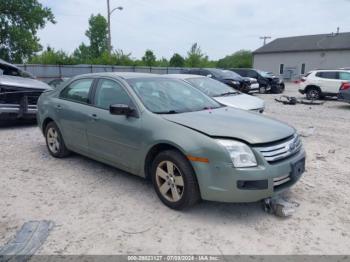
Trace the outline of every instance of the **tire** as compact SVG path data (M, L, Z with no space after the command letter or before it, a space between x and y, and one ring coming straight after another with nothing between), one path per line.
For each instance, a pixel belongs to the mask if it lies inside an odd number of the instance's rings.
M194 171L188 160L180 153L174 150L168 150L162 152L157 155L152 164L151 175L154 188L160 200L167 206L172 209L181 210L192 206L199 201L200 197L199 188Z
M45 129L45 138L47 147L50 154L54 157L59 158L63 158L69 155L70 153L71 152L67 149L65 144L61 133L58 127L54 122L49 122L51 123L48 123Z
M321 98L322 96L320 89L316 87L311 87L307 88L306 92L306 96L307 100L317 100Z

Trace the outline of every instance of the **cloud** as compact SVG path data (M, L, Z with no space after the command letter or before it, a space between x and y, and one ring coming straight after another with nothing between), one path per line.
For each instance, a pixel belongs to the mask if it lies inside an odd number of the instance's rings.
M350 2L346 0L335 1L329 0L288 1L270 0L261 1L256 0L152 0L111 0L111 6L123 6L125 10L115 12L112 17L112 43L115 48L119 48L132 53L134 57L141 57L146 49L152 49L158 57L169 57L175 52L185 55L192 43L197 42L211 59L217 59L241 49L257 49L262 43L258 36L268 35L274 38L288 36L309 34L328 33L336 30L339 25L342 31L350 31L350 25L348 21L348 11L350 7ZM52 8L58 24L48 26L38 34L44 46L50 45L55 48L71 52L83 41L87 43L86 33L89 15L98 13L106 14L106 0L40 0L44 5Z

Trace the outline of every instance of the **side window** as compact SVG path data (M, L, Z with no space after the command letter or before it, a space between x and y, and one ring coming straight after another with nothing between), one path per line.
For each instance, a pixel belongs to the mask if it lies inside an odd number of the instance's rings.
M132 103L130 98L126 91L123 89L122 85L114 81L106 79L100 79L96 90L95 96L95 100L94 102L95 106L104 109L109 110L109 109L111 105L122 104L129 105L129 107Z
M350 73L346 72L339 72L339 79L344 80L350 81Z
M249 72L245 75L252 78L257 78L258 76L258 74L254 71L247 71Z
M82 79L76 81L72 83L61 92L60 97L61 98L81 103L89 103L89 94L91 86L93 82L93 79Z
M279 71L280 75L284 74L284 64L280 64L280 68Z
M326 72L328 71L323 71L325 72L319 72L315 75L318 77L328 79L338 79L338 72L332 71Z

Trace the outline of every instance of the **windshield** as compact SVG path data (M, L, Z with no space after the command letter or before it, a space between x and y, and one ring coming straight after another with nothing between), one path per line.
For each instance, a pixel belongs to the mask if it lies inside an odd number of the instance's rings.
M142 101L146 108L152 112L162 114L160 113L167 114L182 113L186 112L197 111L208 109L219 108L221 105L195 88L181 80L158 78L137 78L126 80L137 94Z
M209 70L215 77L219 78L228 79L241 79L242 77L238 74L234 72L227 70L215 69L211 69Z
M273 73L269 72L261 71L259 69L258 73L263 77L274 77Z
M240 93L236 90L232 88L227 85L215 80L205 77L196 77L198 78L193 78L185 79L189 82L195 87L197 88L209 96L214 97L239 94Z

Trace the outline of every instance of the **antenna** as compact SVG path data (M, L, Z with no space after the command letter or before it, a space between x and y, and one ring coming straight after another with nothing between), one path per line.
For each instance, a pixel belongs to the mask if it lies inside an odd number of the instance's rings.
M273 37L269 36L263 36L259 38L263 40L263 45L266 45L267 39L271 39Z

